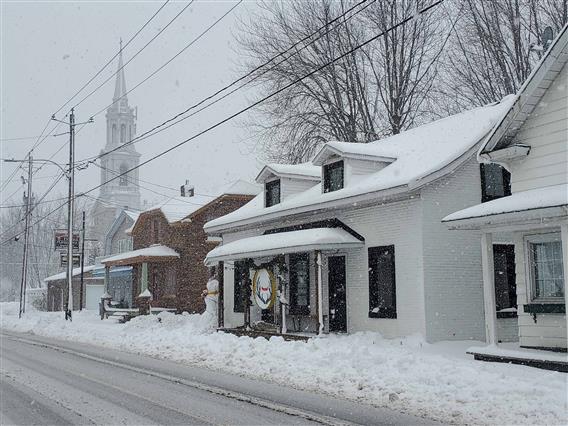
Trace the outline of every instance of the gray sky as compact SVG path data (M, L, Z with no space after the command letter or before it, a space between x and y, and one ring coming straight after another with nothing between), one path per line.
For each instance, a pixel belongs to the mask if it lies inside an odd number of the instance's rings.
M160 6L163 2L5 2L1 3L1 115L0 130L1 158L23 158L36 139L14 141L5 139L39 135L51 114L58 109L118 51L120 36L125 43ZM235 62L234 37L236 20L256 5L246 1L201 39L152 78L128 95L129 105L138 107L137 129L140 134L195 103L237 77ZM140 169L141 179L176 188L188 178L200 193L211 193L220 185L238 178L253 179L261 164L251 147L251 142L242 142L249 135L235 122L230 122ZM125 68L127 88L131 88L164 63L231 7L234 3L222 1L209 2L197 1ZM251 92L239 91L213 107L164 132L136 144L142 161L240 109L253 97ZM105 144L105 118L103 113L77 135L77 160L98 154ZM162 11L124 51L125 62L188 3L171 1ZM111 102L114 89L114 78L75 109L77 122L84 120ZM86 190L99 183L100 169L91 165L87 170L78 172L76 187L78 192ZM67 135L47 138L34 153L34 158L48 158L66 142ZM41 195L48 188L57 172L56 167L45 167L34 178L34 192ZM2 193L2 204L21 201L19 174ZM117 70L116 59L90 86L75 99L74 104ZM14 169L14 165L3 163L1 167L1 182L5 181ZM54 159L62 163L67 161L68 149L66 145ZM66 183L62 180L54 190L52 197L66 192ZM142 183L142 185L171 196L175 192ZM160 196L142 189L143 199L154 200ZM12 198L6 200L14 191L18 191Z

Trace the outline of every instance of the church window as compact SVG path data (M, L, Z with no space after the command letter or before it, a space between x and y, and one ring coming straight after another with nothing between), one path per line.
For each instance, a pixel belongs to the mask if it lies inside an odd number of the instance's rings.
M112 142L115 143L117 142L117 129L116 124L113 124L112 127L112 135L111 133Z
M119 170L120 177L119 178L119 185L122 186L127 186L128 184L128 177L127 173L126 173L128 169L126 164L122 163Z
M129 140L130 142L133 138L133 128L131 124L129 127Z
M125 143L126 141L126 128L125 124L122 124L121 127L121 132L120 136L121 140L121 143Z

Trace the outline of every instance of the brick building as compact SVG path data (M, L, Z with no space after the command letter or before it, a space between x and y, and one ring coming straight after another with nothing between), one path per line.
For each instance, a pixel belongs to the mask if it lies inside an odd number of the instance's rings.
M204 262L206 254L217 245L219 241L208 238L202 226L207 222L236 210L252 199L260 190L257 186L243 181L238 181L229 185L216 196L194 194L193 188L182 187L182 195L168 200L141 213L129 231L133 242L133 250L101 260L106 269L109 278L113 267L129 265L133 267L133 278L130 290L134 301L144 290L149 290L152 296L151 305L155 307L176 308L179 312L186 311L192 313L201 312L205 309L200 295L208 280L208 272Z

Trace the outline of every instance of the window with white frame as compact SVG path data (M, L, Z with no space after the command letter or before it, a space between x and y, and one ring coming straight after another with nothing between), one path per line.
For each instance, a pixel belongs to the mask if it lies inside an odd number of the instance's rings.
M528 261L532 299L536 301L563 301L565 288L563 264L562 244L560 233L554 233L552 234L544 234L534 235L526 237L528 253Z
M118 253L122 253L127 252L132 250L133 246L132 242L132 238L124 238L126 239L122 239L118 240Z

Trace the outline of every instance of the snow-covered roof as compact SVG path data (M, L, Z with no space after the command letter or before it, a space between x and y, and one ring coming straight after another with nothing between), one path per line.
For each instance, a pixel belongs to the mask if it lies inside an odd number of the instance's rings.
M423 125L396 135L377 141L366 144L355 144L358 151L362 154L366 152L375 157L394 158L395 160L387 166L356 181L337 191L323 193L319 183L307 190L289 197L280 203L270 207L264 207L262 194L236 211L206 223L205 228L209 233L239 225L248 221L266 220L281 217L284 212L296 213L357 202L373 197L384 197L418 188L433 179L434 174L452 164L477 147L478 143L483 139L509 107L513 99L511 95L500 102L474 109Z
M473 206L453 213L441 220L444 222L452 222L462 220L493 216L508 213L523 212L525 211L555 207L568 206L568 184L562 184L547 187L518 192L506 197L501 198ZM568 216L568 209L564 214Z
M351 143L345 142L333 141L325 144L316 155L313 161L314 164L321 165L332 155L338 155L345 158L351 158L372 161L386 162L390 163L396 160L396 158L384 155L384 151L379 148L379 144L373 143L368 144L364 143Z
M151 258L180 258L179 254L174 250L166 246L158 244L155 244L145 248L122 253L102 259L101 262L103 265L120 264L125 264L128 262L136 262L137 260Z
M245 195L254 196L258 194L261 190L259 186L243 180L237 180L222 186L219 190L212 194L196 194L190 197L186 197L178 196L170 198L162 202L147 209L142 213L158 210L162 212L169 223L173 223L188 217L209 203L224 195ZM136 223L125 232L131 233Z
M140 212L136 212L129 210L123 210L124 213L130 218L134 221L136 221L140 214Z
M364 243L343 229L339 228L314 228L309 229L263 235L241 239L224 245L219 246L209 252L206 257L206 264L212 264L220 261L247 258L259 257L305 251L354 247L358 247L364 245Z
M65 279L67 275L67 271L65 271L48 277L43 280L45 282L55 281ZM81 267L76 267L78 268L73 268L72 275L74 277L81 274ZM97 265L90 265L88 266L84 266L84 272L89 272L93 270L96 266Z
M256 182L262 183L271 174L280 177L286 177L295 179L319 181L321 177L321 168L315 165L311 162L305 162L307 163L295 164L279 164L273 163L265 165L256 177Z
M510 106L501 119L495 126L479 150L478 157L483 162L482 154L505 147L514 141L514 137L525 121L533 112L536 106L540 103L541 99L556 77L568 61L568 22L563 28L548 50L543 56L519 90Z

